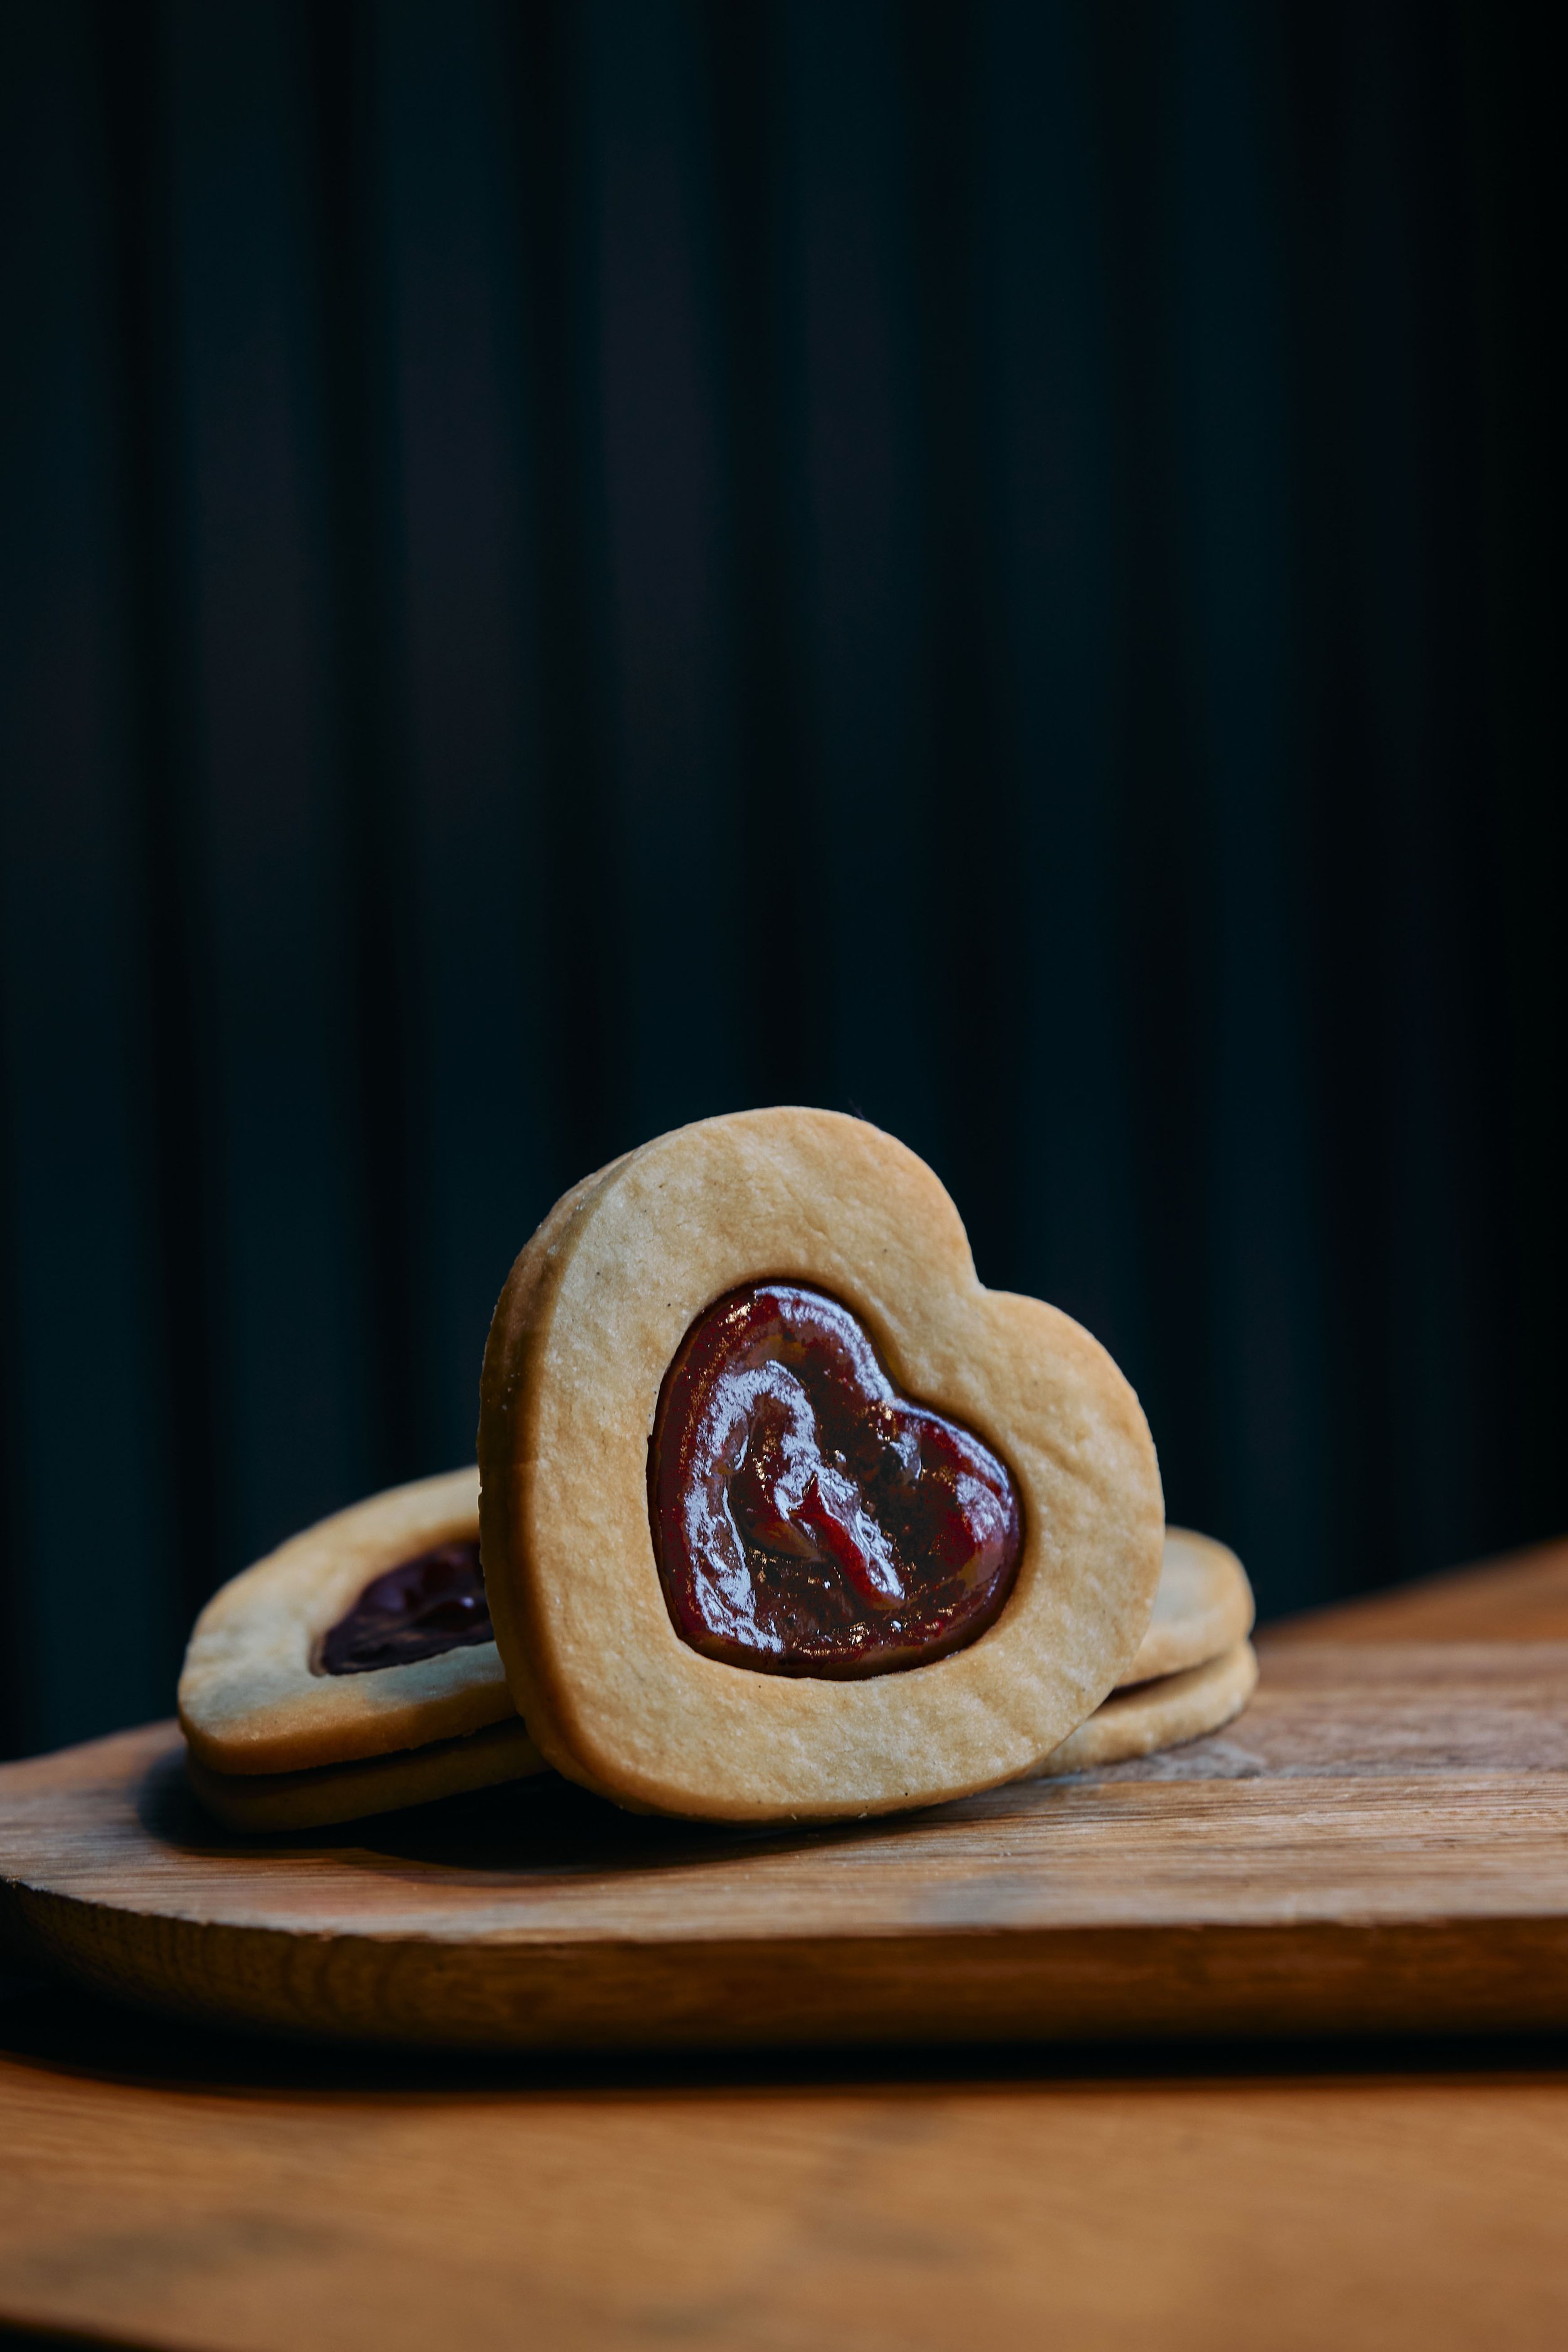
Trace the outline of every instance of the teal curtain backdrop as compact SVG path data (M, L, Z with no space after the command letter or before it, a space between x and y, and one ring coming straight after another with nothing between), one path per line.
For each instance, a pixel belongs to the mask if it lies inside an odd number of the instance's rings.
M570 0L13 1L0 16L5 244L0 1228L5 1737L25 1749L165 1710L188 1620L214 1584L299 1525L379 1484L470 1458L483 1332L508 1262L561 1188L635 1139L710 1111L784 1098L854 1108L908 1139L956 1194L985 1280L1057 1299L1111 1346L1147 1402L1174 1517L1232 1539L1275 1612L1565 1527L1561 648L1560 124L1542 10L1319 0Z

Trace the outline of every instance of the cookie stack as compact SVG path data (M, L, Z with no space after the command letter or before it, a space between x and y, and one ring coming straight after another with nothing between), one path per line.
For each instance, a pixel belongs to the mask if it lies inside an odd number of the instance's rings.
M344 1822L554 1769L623 1806L716 1820L830 1820L921 1806L1028 1775L1071 1773L1192 1738L1235 1716L1255 1685L1251 1592L1235 1555L1207 1538L1165 1528L1155 1454L1138 1401L1103 1348L1055 1308L980 1286L956 1211L929 1168L863 1120L784 1108L704 1121L631 1152L566 1195L522 1252L497 1306L481 1378L479 1466L377 1496L300 1535L215 1595L193 1632L179 1693L191 1780L205 1806L233 1830L268 1834Z

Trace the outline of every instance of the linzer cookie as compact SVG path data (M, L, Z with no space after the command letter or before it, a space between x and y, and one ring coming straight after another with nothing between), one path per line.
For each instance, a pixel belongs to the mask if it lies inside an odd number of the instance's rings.
M1252 1630L1255 1610L1251 1587L1239 1559L1226 1545L1185 1528L1166 1528L1162 1569L1150 1622L1137 1654L1121 1682L1124 1687L1205 1664L1244 1642Z
M1142 1757L1190 1741L1221 1727L1243 1709L1258 1681L1257 1658L1247 1639L1255 1612L1251 1588L1239 1559L1226 1546L1190 1530L1166 1528L1161 1575L1150 1625L1131 1668L1103 1704L1038 1769L1042 1775L1061 1775Z
M478 1549L477 1472L471 1468L382 1493L309 1528L225 1586L204 1609L191 1637L179 1689L179 1710L198 1793L220 1817L240 1828L311 1827L542 1769L542 1760L521 1732L491 1633Z
M498 1304L482 1372L479 1452L486 1588L506 1676L531 1733L550 1763L624 1805L721 1819L835 1818L921 1805L1009 1780L1039 1765L1131 1669L1149 1622L1163 1552L1162 1497L1153 1448L1135 1396L1104 1349L1056 1308L979 1285L958 1213L931 1171L900 1144L859 1119L783 1108L711 1119L655 1140L567 1195L519 1259Z
M1149 1755L1188 1742L1222 1727L1242 1711L1257 1685L1258 1668L1252 1643L1244 1639L1222 1654L1200 1665L1129 1688L1117 1690L1037 1769L1041 1776L1061 1776Z
M291 1772L253 1775L216 1772L186 1753L186 1778L203 1805L228 1828L248 1834L270 1834L347 1823L540 1774L545 1767L517 1716L461 1737L369 1759Z

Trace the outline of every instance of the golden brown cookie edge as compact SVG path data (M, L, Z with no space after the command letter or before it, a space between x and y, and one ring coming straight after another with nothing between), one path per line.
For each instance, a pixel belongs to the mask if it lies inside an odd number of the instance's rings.
M563 1771L626 1805L720 1818L829 1818L927 1804L1016 1776L1094 1709L1135 1653L1152 1601L1163 1545L1163 1510L1154 1453L1137 1399L1103 1349L1057 1309L979 1286L958 1213L931 1171L895 1139L840 1114L784 1109L706 1121L646 1146L602 1175L558 1227L550 1250L525 1250L498 1308L486 1362L480 1435L486 1559L497 1581L491 1605L510 1680L542 1749ZM1008 1610L978 1643L935 1665L857 1684L761 1675L700 1657L675 1634L657 1578L646 1496L647 1447L665 1369L694 1317L737 1283L767 1276L811 1281L839 1295L864 1318L903 1389L973 1426L1009 1460L1026 1497L1026 1555ZM1034 1438L1018 1459L1018 1398L1032 1392Z

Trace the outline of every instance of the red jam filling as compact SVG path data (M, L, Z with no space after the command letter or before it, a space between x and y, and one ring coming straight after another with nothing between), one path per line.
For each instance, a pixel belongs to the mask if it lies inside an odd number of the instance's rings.
M368 1583L348 1612L326 1633L320 1650L321 1669L331 1675L363 1673L411 1663L494 1639L480 1567L479 1544L474 1539L444 1544L385 1570Z
M665 1376L649 1455L650 1513L661 1584L676 1632L700 1653L729 1664L784 1675L855 1679L931 1663L972 1642L996 1620L1016 1580L1022 1547L1021 1499L1006 1466L968 1429L904 1397L889 1376L858 1318L833 1297L784 1281L763 1281L733 1291L701 1317L688 1334Z

